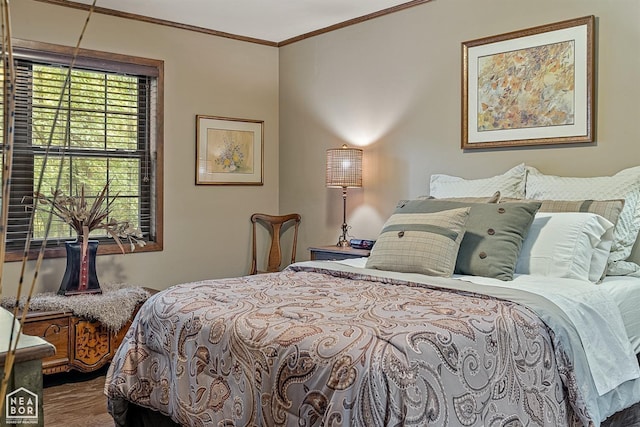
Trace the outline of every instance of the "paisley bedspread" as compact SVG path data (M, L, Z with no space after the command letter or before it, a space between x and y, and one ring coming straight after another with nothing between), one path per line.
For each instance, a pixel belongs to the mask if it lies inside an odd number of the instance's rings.
M552 333L531 310L515 303L470 292L450 291L423 285L397 283L359 276L333 275L328 272L288 270L284 272L176 285L151 297L142 307L110 366L104 390L111 400L121 399L161 412L184 426L477 426L572 426L592 423L576 395L571 364L553 344Z

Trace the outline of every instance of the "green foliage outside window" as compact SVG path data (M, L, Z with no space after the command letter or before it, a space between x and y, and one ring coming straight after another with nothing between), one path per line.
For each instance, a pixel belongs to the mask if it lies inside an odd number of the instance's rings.
M156 172L153 153L157 146L150 136L154 123L152 98L156 99L154 77L141 74L76 67L69 73L66 65L17 58L16 113L13 174L9 204L10 215L7 237L7 248L18 250L29 237L36 243L44 238L48 213L39 209L34 218L32 234L27 236L29 216L28 208L41 178L40 193L49 197L55 190L71 196L76 195L83 185L90 202L109 183L106 203L111 204L110 218L128 222L134 227L142 230L146 240L155 241L154 176ZM49 245L59 246L62 241L76 238L75 230L55 217L51 223L48 237ZM107 238L107 233L99 229L91 233L92 238ZM0 144L2 144L2 128L5 120L0 120ZM0 84L0 97L4 98L3 88ZM7 108L1 104L0 114ZM65 88L67 74L70 80ZM116 63L115 68L123 67Z

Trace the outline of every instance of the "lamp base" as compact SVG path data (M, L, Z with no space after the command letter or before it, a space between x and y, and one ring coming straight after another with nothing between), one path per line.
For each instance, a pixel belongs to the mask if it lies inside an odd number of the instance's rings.
M351 246L348 240L340 239L337 244L336 246L341 247L349 247Z

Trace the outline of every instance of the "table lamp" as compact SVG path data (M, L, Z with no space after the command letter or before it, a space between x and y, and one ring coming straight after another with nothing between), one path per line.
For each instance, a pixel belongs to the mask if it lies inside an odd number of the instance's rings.
M347 189L349 187L355 188L362 187L362 156L363 150L355 148L350 148L345 144L340 148L327 150L326 171L326 186L330 188L342 188L343 206L343 216L342 233L336 246L346 247L350 246L347 235L348 226L346 222L346 211Z

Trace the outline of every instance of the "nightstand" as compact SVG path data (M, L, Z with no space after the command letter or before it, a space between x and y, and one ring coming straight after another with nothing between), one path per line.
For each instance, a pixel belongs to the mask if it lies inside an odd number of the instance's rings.
M368 257L370 253L370 250L362 249L357 249L350 247L342 247L335 245L326 246L310 247L309 248L311 260L340 260L352 258Z

